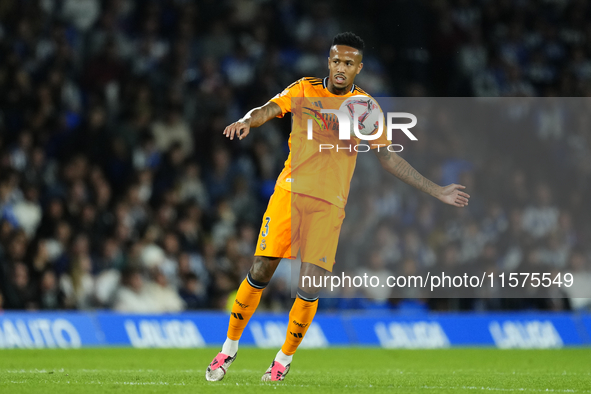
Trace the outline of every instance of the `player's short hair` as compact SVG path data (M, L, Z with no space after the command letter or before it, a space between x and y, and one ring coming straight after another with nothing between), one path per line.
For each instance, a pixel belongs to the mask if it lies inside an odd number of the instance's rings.
M344 32L336 35L333 39L331 47L337 45L342 45L349 46L358 50L362 55L364 48L364 41L360 37L355 34L351 32Z

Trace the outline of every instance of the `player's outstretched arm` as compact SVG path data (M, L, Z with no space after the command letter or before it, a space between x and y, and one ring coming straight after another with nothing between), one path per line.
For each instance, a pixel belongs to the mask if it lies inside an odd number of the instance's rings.
M226 127L223 134L233 140L235 134L240 140L248 135L251 127L258 127L265 123L269 120L281 114L282 112L281 108L276 103L269 101L264 105L250 110L246 115L236 122L233 123Z
M468 205L468 200L470 196L466 193L460 190L465 188L465 186L453 184L443 187L436 184L424 177L405 160L397 154L386 149L380 149L375 151L383 168L397 177L406 183L434 197L447 204L459 207L463 207Z

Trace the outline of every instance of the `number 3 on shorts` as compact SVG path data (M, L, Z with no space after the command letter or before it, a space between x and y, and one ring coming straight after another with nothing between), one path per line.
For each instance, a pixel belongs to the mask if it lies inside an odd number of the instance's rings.
M269 225L271 218L267 216L267 217L264 218L265 222L263 231L262 232L262 237L266 237L268 235L269 231Z

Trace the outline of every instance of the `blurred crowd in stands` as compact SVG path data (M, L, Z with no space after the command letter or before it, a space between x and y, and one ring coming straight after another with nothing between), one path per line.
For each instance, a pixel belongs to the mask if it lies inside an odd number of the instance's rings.
M333 35L350 29L365 38L364 69L355 82L374 96L509 96L582 97L591 95L591 3L585 0L467 0L365 1L362 8L354 1L237 0L1 0L0 15L0 309L75 309L106 308L134 312L170 312L188 309L223 309L251 265L262 215L288 152L289 119L275 120L254 131L243 141L226 141L221 131L251 108L261 105L301 76L326 76L326 55ZM382 172L377 179L378 192L367 196L368 216L351 209L348 215L378 238L370 261L375 272L390 272L393 266L414 267L482 261L508 268L534 263L583 272L591 270L591 128L576 128L577 134L555 113L559 126L537 128L520 136L477 134L487 142L478 149L465 142L459 130L443 130L441 135L422 138L402 154L420 171L438 183L464 183L472 197L468 210L452 211ZM588 300L537 300L453 300L422 303L433 309L588 309ZM263 295L262 308L284 310L290 306L289 265L284 264ZM326 301L322 308L371 307L371 303ZM338 251L344 270L354 270L356 262L347 258L348 244ZM371 173L370 158L362 158L358 167L359 174ZM353 221L345 222L344 235L350 234ZM387 307L401 307L401 300L390 300ZM367 294L379 302L382 294ZM362 186L354 181L353 192Z

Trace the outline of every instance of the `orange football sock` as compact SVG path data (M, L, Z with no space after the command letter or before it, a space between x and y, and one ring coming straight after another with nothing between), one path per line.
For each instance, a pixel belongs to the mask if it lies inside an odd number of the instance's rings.
M227 337L232 340L239 340L249 320L256 310L260 301L263 289L265 288L268 283L259 282L253 279L249 272L247 277L242 283L239 288L232 308L228 330Z
M316 313L318 304L318 299L311 301L307 301L300 298L296 297L292 308L289 315L289 322L287 330L286 339L281 349L284 354L290 356L294 354L302 341Z

